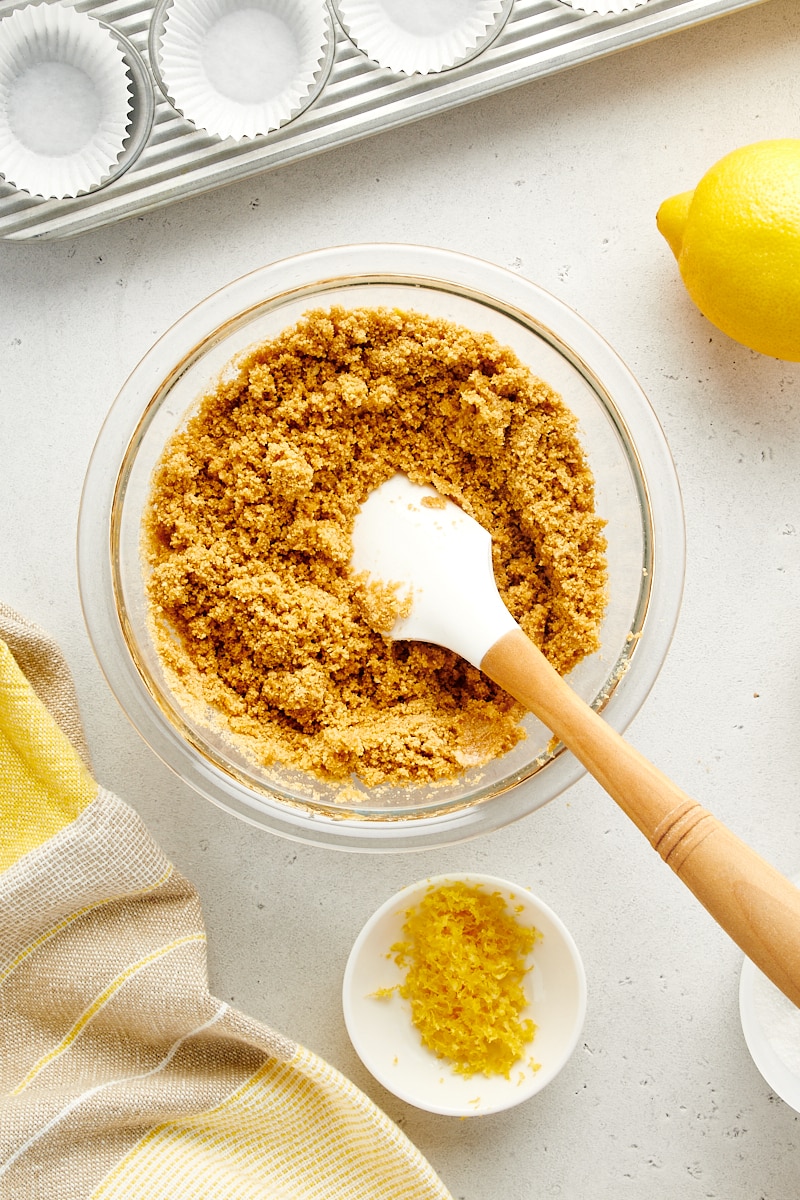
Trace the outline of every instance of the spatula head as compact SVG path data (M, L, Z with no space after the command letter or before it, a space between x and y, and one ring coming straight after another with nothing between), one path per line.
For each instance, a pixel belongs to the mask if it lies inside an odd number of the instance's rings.
M357 573L366 572L374 580L397 586L401 596L411 593L410 613L397 619L390 633L391 638L424 641L447 647L478 667L489 647L517 624L500 598L493 576L490 535L480 524L430 486L414 484L405 475L397 474L370 494L356 518L353 534L352 570Z

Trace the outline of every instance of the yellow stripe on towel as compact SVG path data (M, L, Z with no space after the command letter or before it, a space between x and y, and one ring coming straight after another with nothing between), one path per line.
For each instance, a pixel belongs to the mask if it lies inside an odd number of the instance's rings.
M128 967L109 984L100 995L95 998L59 1043L39 1060L30 1070L22 1081L10 1091L9 1095L17 1095L23 1092L45 1067L67 1050L91 1020L132 976L172 951L189 943L205 942L206 938L204 933L199 932L181 937L166 945L159 948Z
M0 873L24 855L47 841L76 818L96 794L96 784L68 740L34 693L6 644L0 640Z
M92 1193L92 1200L265 1200L447 1200L451 1197L423 1157L392 1122L347 1079L307 1049L300 1047L288 1064L271 1060L219 1107L154 1127Z
M164 885L173 873L174 867L170 863L160 877L146 887L120 894L112 894L94 903L82 907L69 914L54 925L46 929L32 942L23 947L15 957L0 967L0 986L31 955L60 933L82 917L103 907L118 901L124 896L128 901L152 894Z

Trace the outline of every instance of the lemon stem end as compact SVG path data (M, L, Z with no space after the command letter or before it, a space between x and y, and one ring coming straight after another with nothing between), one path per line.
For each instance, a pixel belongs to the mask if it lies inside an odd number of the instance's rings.
M694 195L694 189L671 197L664 201L659 208L656 217L657 228L669 245L676 259L679 259L690 205Z

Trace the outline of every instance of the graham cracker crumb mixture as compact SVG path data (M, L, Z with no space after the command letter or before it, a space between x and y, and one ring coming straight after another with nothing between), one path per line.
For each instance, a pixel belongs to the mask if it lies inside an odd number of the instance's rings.
M452 498L492 534L496 583L513 616L562 674L597 647L606 589L605 539L594 506L593 480L578 441L575 418L555 393L491 336L412 311L337 308L313 311L242 359L202 401L197 412L167 446L155 474L145 534L149 602L163 660L171 674L213 708L260 762L296 767L325 779L419 784L445 780L511 749L524 735L521 707L482 674L448 649L383 637L404 602L388 587L368 584L350 573L352 521L368 494L397 471Z

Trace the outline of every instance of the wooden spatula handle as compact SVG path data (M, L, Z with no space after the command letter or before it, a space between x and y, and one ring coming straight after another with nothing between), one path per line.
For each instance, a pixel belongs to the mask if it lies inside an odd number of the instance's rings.
M564 743L647 837L655 849L741 949L795 1005L800 1006L800 891L705 809L690 798L617 733L573 691L521 630L514 630L500 638L482 660L481 669L530 710Z

